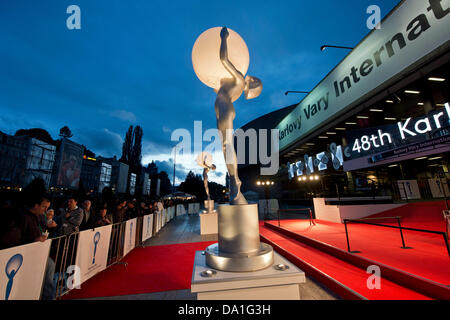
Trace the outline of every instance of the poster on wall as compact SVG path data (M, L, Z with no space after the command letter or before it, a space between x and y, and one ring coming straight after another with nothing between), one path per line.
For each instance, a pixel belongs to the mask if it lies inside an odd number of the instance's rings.
M146 241L148 239L152 237L153 227L153 215L151 214L143 217L143 222L142 237L142 241Z
M83 150L82 146L68 140L64 139L61 148L61 156L59 169L56 184L61 187L70 188L78 188L80 177L82 165Z
M420 191L418 185L417 180L399 180L397 182L401 198L401 199L406 200L415 199L419 199L421 198Z
M428 179L428 182L433 198L443 198L444 196L449 197L450 197L450 192L447 181L446 179Z
M78 243L76 260L76 264L80 269L80 282L82 283L89 279L106 268L112 228L112 224L107 226L81 232L80 231Z
M44 242L38 242L6 249L0 251L0 300L39 300L41 293L51 243L51 239Z
M125 231L124 248L123 256L125 256L135 247L136 233L136 229L137 219L135 218L130 220L126 221Z

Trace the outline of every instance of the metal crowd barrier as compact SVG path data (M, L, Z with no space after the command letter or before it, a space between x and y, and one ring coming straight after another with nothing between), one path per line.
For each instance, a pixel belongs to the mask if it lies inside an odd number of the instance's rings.
M50 252L50 257L55 263L55 276L54 274L55 294L57 298L65 294L70 290L67 286L68 273L66 272L68 267L75 264L76 254L78 242L78 238L79 232L66 236L62 236L52 239L51 247Z
M79 234L78 232L72 234L51 239L52 240L50 252L50 257L55 263L55 270L54 281L56 292L56 298L58 299L69 292L70 290L67 285L67 280L70 275L67 271L69 266L76 264L76 258ZM127 264L121 261L123 257L124 247L126 221L113 224L108 252L107 267L116 264L123 264L126 266ZM143 217L137 217L135 247L143 246L142 237ZM157 221L156 214L154 214L152 230L155 231ZM155 235L156 231L152 234Z
M280 221L280 212L287 212L302 211L306 211L308 212L310 225L315 225L311 208L299 208L297 209L278 209L277 212L278 225L279 227L281 226Z
M404 238L402 230L416 231L419 232L437 234L442 235L446 246L448 254L450 258L450 248L447 233L443 232L420 229L412 228L402 227L400 221L401 217L397 216L398 217L386 217L374 218L352 219L344 219L345 230L346 234L348 252L353 253L359 253L359 251L351 251L350 248L349 238L348 234L347 223L358 223L377 226L390 228L399 229L401 237L402 243L402 249L413 249L410 247L406 247ZM367 220L380 220L383 219L396 219L398 223L398 226L387 225L375 223L365 222Z

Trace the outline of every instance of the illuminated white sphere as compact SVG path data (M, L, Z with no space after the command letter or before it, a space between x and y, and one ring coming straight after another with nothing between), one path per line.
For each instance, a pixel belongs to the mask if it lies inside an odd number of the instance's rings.
M225 69L220 60L220 47L221 41L220 34L222 27L215 27L205 31L197 38L192 51L192 61L194 70L198 78L206 85L217 90L220 88L220 81L224 78L231 78L230 73ZM227 39L228 57L232 64L245 76L249 65L249 51L243 39L234 31L228 28L229 36Z
M199 153L196 159L197 164L202 167L206 166L211 167L213 163L213 158L211 154L207 152L202 152L200 153Z

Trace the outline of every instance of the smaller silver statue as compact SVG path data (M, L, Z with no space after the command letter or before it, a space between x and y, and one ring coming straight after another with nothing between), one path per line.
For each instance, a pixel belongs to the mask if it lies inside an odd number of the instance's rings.
M208 201L211 200L210 197L209 189L208 184L208 172L211 170L216 170L216 166L213 164L210 166L208 166L205 164L203 172L203 178L205 189L207 195L207 199Z
M201 152L197 157L197 163L200 167L204 168L203 173L203 180L206 193L207 197L208 202L209 201L211 200L209 191L208 180L208 172L211 170L216 170L216 166L212 163L212 156L210 153L206 152Z

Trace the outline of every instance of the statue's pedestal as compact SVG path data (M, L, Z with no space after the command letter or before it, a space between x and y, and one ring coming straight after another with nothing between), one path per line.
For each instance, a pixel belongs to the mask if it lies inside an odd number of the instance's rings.
M210 213L215 212L214 207L214 200L205 200L204 203L205 211L202 211L202 213Z
M273 262L273 249L270 245L260 242L258 212L258 207L255 203L245 205L218 205L218 242L206 248L205 253L206 263L210 268L230 272L244 272L261 270L270 266Z
M201 235L217 234L218 232L218 215L216 211L211 212L213 213L208 213L204 211L204 212L199 214L200 218L200 231Z
M273 264L262 270L251 272L229 272L212 269L206 265L206 259L203 251L197 251L195 257L194 265L191 283L191 293L197 293L197 300L300 300L300 284L306 282L305 273L276 252L274 254ZM208 270L214 270L213 274L209 277L204 277L200 274ZM284 270L280 270L279 265L289 266Z

